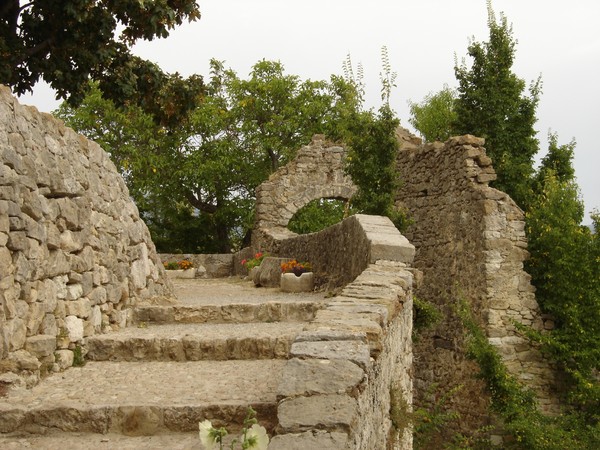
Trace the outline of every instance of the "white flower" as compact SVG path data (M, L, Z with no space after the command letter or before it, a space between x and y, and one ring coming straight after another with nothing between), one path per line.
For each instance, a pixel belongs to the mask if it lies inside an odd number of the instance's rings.
M248 431L246 435L246 440L249 444L248 449L257 450L266 450L269 443L269 438L266 431L264 427L257 424L254 424Z
M216 436L213 430L212 424L209 420L205 420L199 423L199 435L200 441L203 446L206 450L212 450L217 448Z

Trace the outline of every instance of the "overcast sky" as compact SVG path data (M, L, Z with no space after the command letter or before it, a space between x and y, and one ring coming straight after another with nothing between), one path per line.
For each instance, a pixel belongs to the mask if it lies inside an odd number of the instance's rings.
M186 75L198 73L208 77L209 60L213 57L224 61L242 77L247 76L253 64L262 59L281 61L288 72L304 79L328 79L331 74L342 74L342 63L349 53L355 65L361 63L364 68L368 106L378 107L380 102L381 47L387 46L392 69L398 73L397 86L392 93L391 106L398 112L402 125L410 129L407 101L420 102L428 92L437 91L445 84L456 87L453 69L455 55L460 59L465 57L470 37L480 42L488 39L486 0L430 0L410 1L388 0L199 0L202 18L173 31L168 39L139 43L134 52L157 63L165 70ZM600 0L493 0L493 7L497 14L503 12L513 26L513 35L518 41L513 71L528 83L542 75L543 87L536 127L543 151L547 148L548 130L558 133L560 143L568 143L573 137L577 141L575 167L587 213L600 207L600 138L597 133L600 126L600 34L597 30L600 17ZM33 95L21 98L22 103L35 104L40 110L50 111L58 106L47 88L41 86Z

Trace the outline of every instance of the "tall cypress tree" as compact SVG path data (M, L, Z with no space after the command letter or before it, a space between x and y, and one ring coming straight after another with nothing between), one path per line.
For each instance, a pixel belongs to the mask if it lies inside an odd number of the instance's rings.
M458 90L459 94L455 104L456 119L452 126L454 134L471 134L486 138L487 154L492 158L498 177L495 187L508 193L523 209L527 209L531 191L531 179L533 172L533 158L538 149L538 142L534 128L541 85L541 79L531 83L528 95L524 93L526 87L525 82L511 71L514 59L516 42L512 35L512 27L502 13L497 20L489 0L487 3L488 13L489 42L472 42L468 48L468 54L472 59L472 64L469 68L465 62L455 65L455 74L459 84Z

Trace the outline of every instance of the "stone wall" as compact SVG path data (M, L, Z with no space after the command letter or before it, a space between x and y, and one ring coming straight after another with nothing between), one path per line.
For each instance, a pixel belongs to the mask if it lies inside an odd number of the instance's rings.
M278 392L278 431L269 448L274 450L294 448L361 449L412 449L412 435L407 425L412 403L412 294L413 272L410 266L415 248L399 233L390 220L384 217L357 215L318 233L286 239L279 247L291 252L304 251L303 257L312 260L331 251L341 259L360 261L360 273L321 309L317 311L313 320L294 341ZM330 268L332 279L341 280L346 266L333 262ZM338 247L340 241L332 240L332 236L343 236L347 243L358 242L357 246ZM399 412L392 421L390 413L392 406Z
M84 344L87 336L125 326L130 319L130 307L142 299L159 296L171 296L171 290L147 229L129 195L126 185L107 155L98 145L78 135L48 114L39 113L35 108L20 105L7 88L0 85L0 372L4 382L10 381L12 371L25 374L28 384L35 383L41 371L64 369L73 362L73 349Z
M295 159L271 175L268 181L262 183L256 190L256 206L255 227L252 237L252 248L263 250L268 248L275 252L274 243L283 238L296 235L287 229L288 223L295 213L311 201L322 198L350 199L357 189L349 177L345 174L343 169L346 150L338 145L329 142L321 135L315 135L310 144L301 148L298 152Z
M444 144L437 142L424 145L405 130L399 130L398 136L402 146L398 158L398 169L402 182L397 198L398 206L407 208L413 223L404 234L416 248L414 266L425 274L422 286L415 294L438 305L446 318L415 344L415 402L423 404L459 385L464 385L449 405L460 412L463 427L472 429L485 423L487 396L482 394L483 384L472 377L478 370L473 362L466 360L460 323L452 309L458 298L466 299L514 375L538 392L547 411L556 405L552 391L553 375L538 353L515 333L511 320L538 327L542 326L530 279L523 269L523 263L527 256L523 213L507 195L487 185L495 177L490 158L485 155L484 140L470 136L452 138ZM437 385L437 395L430 388Z

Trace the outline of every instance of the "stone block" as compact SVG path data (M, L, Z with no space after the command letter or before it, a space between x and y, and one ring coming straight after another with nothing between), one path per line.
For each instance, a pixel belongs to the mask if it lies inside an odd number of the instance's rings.
M368 368L371 363L369 346L359 341L323 341L319 342L296 342L291 346L290 355L294 357L303 358L332 359L338 359L347 360L357 364L364 369Z
M71 342L77 342L82 340L84 336L84 326L83 319L77 317L73 315L69 315L64 318L65 326L67 330L68 336Z
M302 433L281 434L273 437L270 442L268 449L271 450L347 450L347 444L348 438L346 433L336 432L331 432L319 430L313 430Z
M364 371L354 363L344 360L331 360L311 359L303 360L295 358L288 361L284 368L277 392L278 398L305 396L317 394L354 394L359 384L364 380Z
M316 395L308 397L300 397L284 400L279 404L278 411L278 415L279 425L282 431L296 433L308 430L312 428L351 431L357 422L357 405L356 400L345 394L335 395Z
M29 352L25 350L18 350L9 354L8 360L15 362L17 370L35 371L39 369L41 365L40 361L33 355Z
M55 360L60 370L64 370L68 368L73 366L74 356L73 351L65 349L55 351Z
M56 336L48 335L38 335L27 338L25 346L26 350L38 358L47 356L52 355L56 347Z

